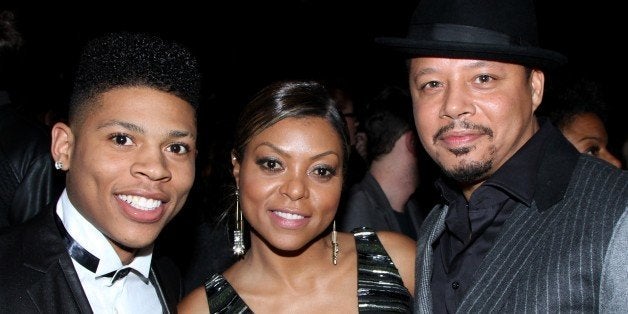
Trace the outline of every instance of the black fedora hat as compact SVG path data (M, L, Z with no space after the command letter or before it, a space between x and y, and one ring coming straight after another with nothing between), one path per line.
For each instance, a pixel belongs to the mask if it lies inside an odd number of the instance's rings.
M519 64L544 69L551 69L567 63L567 58L560 53L539 47L538 40L536 15L533 0L422 0L413 14L407 36L403 38L376 38L377 43L390 47L408 57L424 56L492 60Z

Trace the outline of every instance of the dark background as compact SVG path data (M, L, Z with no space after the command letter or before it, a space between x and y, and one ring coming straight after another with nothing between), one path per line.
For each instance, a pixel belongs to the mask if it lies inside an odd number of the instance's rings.
M293 78L329 79L343 81L354 94L358 106L367 101L381 86L389 84L406 85L405 62L373 42L374 37L405 36L406 27L417 1L401 0L378 1L285 0L281 1L214 1L193 5L184 2L150 3L129 3L93 2L77 6L20 4L12 8L17 12L18 26L24 35L27 68L23 71L22 84L27 91L23 96L34 111L50 107L63 108L67 101L71 71L79 48L88 38L106 31L126 30L158 32L167 37L179 40L194 50L200 58L204 73L206 106L201 113L203 125L211 125L210 129L228 127L242 105L251 98L253 93L271 81ZM626 68L616 44L625 37L621 32L621 17L616 2L604 0L595 2L555 1L537 1L541 45L569 56L571 66L550 76L549 82L581 74L600 80L606 89L605 97L610 106L610 129L612 145L618 148L627 132L621 113L620 95L624 81L610 79L621 75Z
M417 0L358 1L326 0L284 0L280 1L211 1L195 5L179 1L161 4L157 1L143 4L133 3L90 2L79 6L21 4L15 7L19 28L25 38L23 70L19 78L22 88L21 99L31 114L36 115L51 108L56 112L63 112L69 94L72 69L81 46L91 37L105 32L122 30L158 32L163 36L178 40L193 49L200 59L204 75L204 103L199 112L199 170L213 173L209 178L198 174L188 202L190 208L183 211L163 232L162 250L167 255L177 256L176 262L184 271L188 266L192 243L177 239L189 239L199 223L223 211L229 204L223 184L231 180L228 154L230 136L239 109L262 87L275 80L296 78L333 80L343 82L354 95L356 106L364 105L382 86L392 84L405 86L407 78L404 60L373 43L375 37L398 36L403 37ZM566 1L549 0L537 2L541 46L564 53L570 60L570 67L548 75L548 85L579 75L584 75L602 83L605 88L605 98L610 107L610 122L608 126L612 149L616 156L621 156L619 149L628 132L623 114L623 102L625 64L624 51L616 47L625 38L619 1ZM218 247L201 247L201 252L231 256L224 233L206 233L210 240L198 242ZM198 268L202 274L211 273L204 268ZM212 258L212 264L223 259Z

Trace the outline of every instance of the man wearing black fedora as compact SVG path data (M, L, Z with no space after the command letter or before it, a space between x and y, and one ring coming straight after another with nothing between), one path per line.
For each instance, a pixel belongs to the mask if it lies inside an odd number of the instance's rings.
M412 94L415 122L422 144L441 169L444 176L436 183L441 192L441 203L430 212L419 233L416 266L415 313L474 312L613 312L628 309L628 174L592 156L580 154L547 119L537 118L534 113L542 101L546 72L565 63L567 58L556 52L540 48L537 38L535 9L532 0L423 0L417 6L406 38L378 38L377 42L403 54L409 61L409 83Z

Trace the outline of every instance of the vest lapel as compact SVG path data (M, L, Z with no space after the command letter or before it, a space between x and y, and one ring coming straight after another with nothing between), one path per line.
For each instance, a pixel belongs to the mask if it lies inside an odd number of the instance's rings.
M433 270L433 250L432 245L440 236L444 230L445 226L445 221L449 208L448 206L436 207L431 211L434 211L434 215L429 215L425 222L428 228L421 228L430 232L422 235L417 242L417 249L416 272L417 276L416 281L415 295L416 301L415 312L422 313L432 313L431 279Z
M534 269L533 264L544 258L542 254L547 254L543 248L547 243L546 239L553 228L547 228L547 225L560 226L558 210L539 211L535 202L532 207L528 208L522 204L517 205L507 222L503 227L493 246L484 259L474 277L474 284L467 293L458 308L458 312L499 312L506 302L513 302L518 295L517 285L527 280L519 277L531 275L522 273L524 269ZM525 294L525 290L520 292Z

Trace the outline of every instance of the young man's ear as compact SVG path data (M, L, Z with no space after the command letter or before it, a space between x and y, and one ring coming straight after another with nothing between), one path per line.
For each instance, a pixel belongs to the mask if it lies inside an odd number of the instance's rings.
M51 145L51 153L53 158L55 162L60 162L62 165L62 170L68 170L71 166L71 162L74 144L74 136L70 127L63 123L59 122L52 126L51 134L52 138Z

